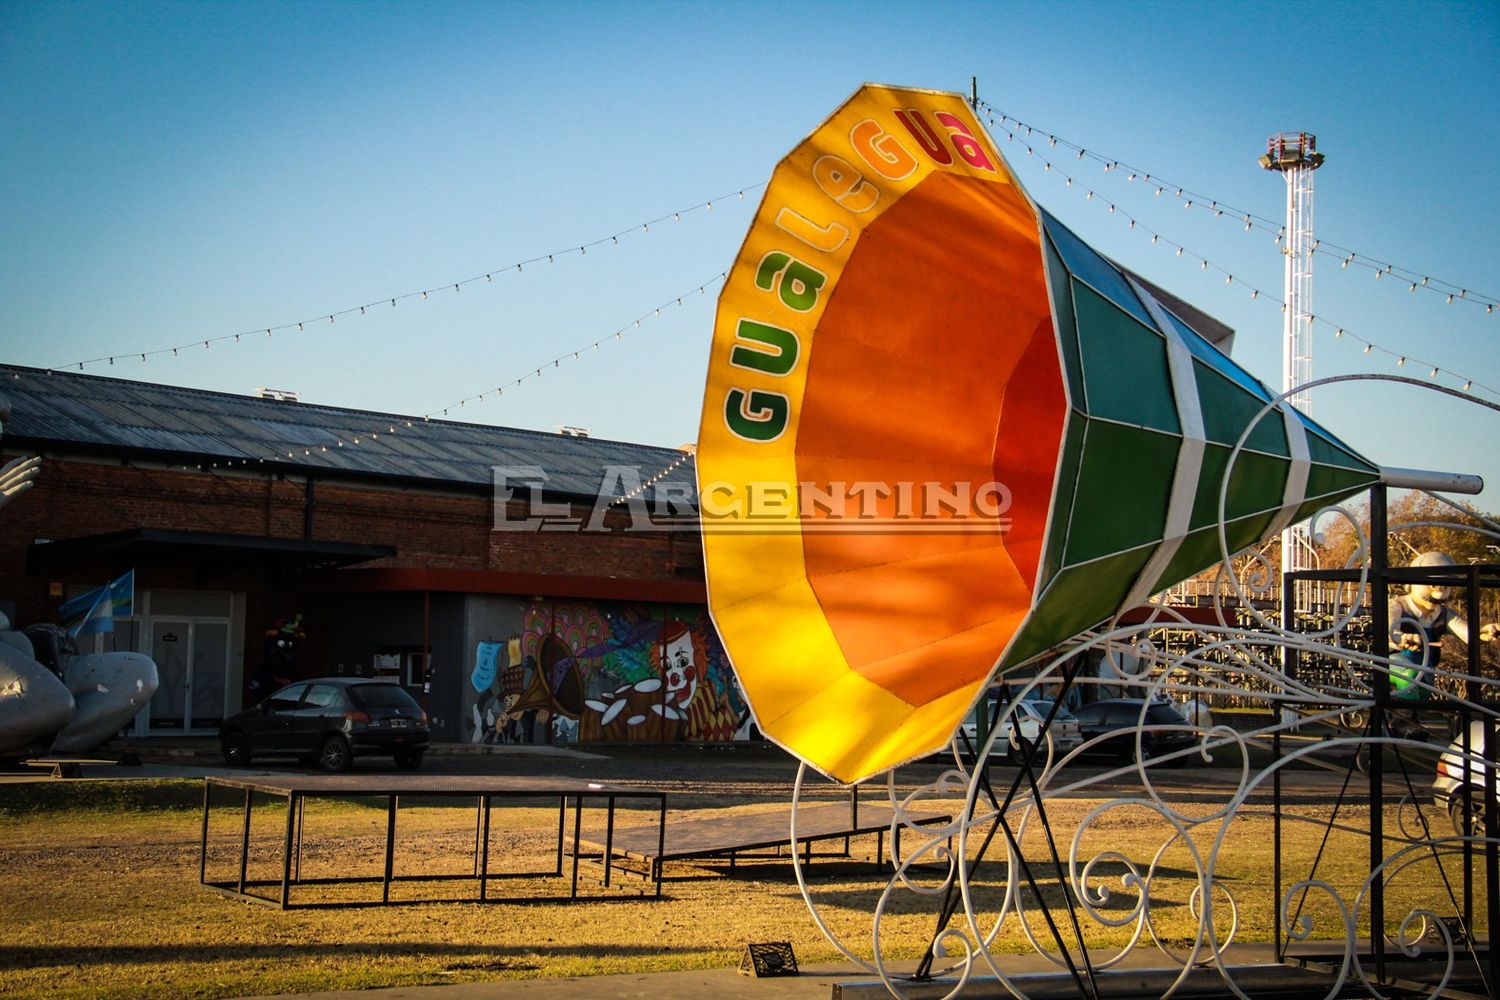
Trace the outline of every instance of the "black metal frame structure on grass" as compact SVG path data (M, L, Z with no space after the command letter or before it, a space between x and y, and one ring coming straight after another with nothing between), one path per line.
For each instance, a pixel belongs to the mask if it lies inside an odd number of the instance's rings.
M641 800L656 807L658 841L665 841L667 794L661 790L617 787L567 779L535 779L401 775L276 775L240 778L205 777L200 848L200 884L238 899L281 908L391 904L391 886L397 882L470 881L477 883L475 896L443 901L551 901L608 898L603 896L579 896L579 867L583 852L583 814L587 803L604 809L606 816L604 847L599 857L603 889L610 889L617 804L622 800ZM382 876L339 876L305 879L300 875L305 806L309 798L378 798L387 802ZM397 819L402 797L470 800L475 803L474 871L470 873L395 874ZM492 810L497 804L525 801L556 800L558 813L555 867L549 871L496 873L490 870ZM210 816L216 788L243 793L237 879L210 879L208 875ZM284 831L281 844L281 875L279 881L249 878L252 815L256 796L285 800ZM562 877L568 854L572 859L568 895L491 896L488 883L494 879ZM347 901L291 902L293 886L329 886L354 883L380 883L382 897L377 901ZM661 899L660 870L649 877L652 898ZM277 897L262 896L253 890L270 887L280 889ZM570 838L566 822L570 800L574 819Z

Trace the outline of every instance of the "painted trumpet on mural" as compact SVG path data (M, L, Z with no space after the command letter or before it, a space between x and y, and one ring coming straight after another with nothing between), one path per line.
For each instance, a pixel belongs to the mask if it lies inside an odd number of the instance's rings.
M1249 545L1376 481L1378 469L1286 404L1255 421L1274 395L1199 334L1206 317L1099 255L1030 200L960 95L867 85L778 165L719 300L697 456L710 610L762 732L820 771L844 781L857 781L941 748L990 680L1220 560L1220 486L1229 474L1223 517L1229 552ZM1230 468L1231 451L1252 422L1254 427Z

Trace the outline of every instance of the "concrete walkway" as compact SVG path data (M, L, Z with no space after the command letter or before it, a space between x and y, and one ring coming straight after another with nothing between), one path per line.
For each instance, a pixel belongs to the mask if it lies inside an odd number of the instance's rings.
M668 998L699 998L706 1000L829 1000L837 983L868 977L852 966L825 966L806 969L796 976L757 979L729 969L719 969L555 979L530 979L448 985L330 992L301 995L309 1000L508 1000L556 1000L599 997L614 1000L664 1000Z
M797 976L755 978L730 969L718 969L554 979L523 979L478 983L303 994L309 1000L573 1000L597 997L624 1000L660 1000L665 997L715 1000L889 1000L891 994L879 977L850 962L804 967ZM1330 991L1331 978L1278 963L1268 946L1231 946L1224 959L1237 985L1251 995L1322 997ZM1159 953L1142 948L1105 974L1103 995L1116 998L1161 996L1180 975ZM1034 1000L1072 1000L1080 994L1073 978L1036 954L996 956L1022 993ZM1216 968L1195 969L1174 994L1183 997L1218 997L1231 995ZM1013 995L994 978L988 966L981 961L962 995L977 1000L1013 1000ZM913 1000L938 1000L953 990L954 978L927 983L899 982L902 995ZM907 961L894 966L892 976L909 976L916 965Z

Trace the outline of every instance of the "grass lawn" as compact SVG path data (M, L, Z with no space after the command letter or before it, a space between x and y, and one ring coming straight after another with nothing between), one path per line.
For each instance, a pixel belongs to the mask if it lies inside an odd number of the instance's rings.
M804 964L841 958L812 922L787 861L668 866L664 900L641 898L645 883L627 876L602 902L452 902L280 911L227 898L198 885L201 784L195 781L76 782L0 786L0 997L206 997L733 966L748 941L790 940ZM1098 858L1091 887L1107 886L1113 895L1099 908L1107 920L1125 920L1136 902L1116 852L1136 862L1142 875L1160 850L1152 880L1152 928L1165 945L1186 950L1196 924L1196 867L1181 841L1162 850L1172 828L1153 811L1132 805L1105 813L1082 834L1080 859ZM1237 900L1240 942L1270 941L1273 932L1271 820L1267 811L1250 809L1231 824L1218 864L1214 923L1229 928L1228 890ZM384 803L316 800L307 806L302 875L379 874L383 868ZM1317 873L1352 902L1368 870L1367 811L1345 809L1325 845L1326 807L1299 807L1284 841L1288 879L1304 876L1321 844L1325 857ZM810 883L824 921L855 951L869 955L873 913L889 883L868 864L873 842L855 844L855 860L815 860ZM475 817L470 807L402 805L396 873L471 872ZM542 804L495 810L494 870L551 866L557 809ZM888 959L917 958L929 941L940 899L899 888L892 892L879 931ZM1456 879L1460 860L1445 859L1441 873L1429 853L1395 877L1386 892L1392 927L1416 905L1451 913L1441 875ZM257 860L250 878L279 879L284 811L258 804L252 834ZM226 802L210 830L210 877L230 878L237 868L240 813ZM991 933L1008 870L993 847L974 878L973 896L984 933ZM1038 825L1030 823L1020 839L1045 899L1056 906L1064 899ZM1049 816L1064 860L1075 831L1097 800L1049 803ZM1303 911L1320 937L1341 937L1337 907L1326 893L1310 893ZM472 881L398 884L394 898L407 900L474 893ZM379 899L379 884L294 890L294 899ZM1084 920L1090 947L1120 947L1134 931ZM1030 951L1013 914L998 929L995 952ZM1222 823L1194 827L1192 837L1206 854ZM566 894L564 879L525 882L529 891ZM654 814L627 812L621 826L650 823ZM492 895L519 892L522 882L491 883ZM1029 904L1024 917L1045 940L1046 927ZM750 812L784 807L784 802L733 807ZM1399 831L1402 817L1392 806L1387 829ZM1428 806L1428 817L1438 837L1447 830ZM585 890L603 893L594 868Z

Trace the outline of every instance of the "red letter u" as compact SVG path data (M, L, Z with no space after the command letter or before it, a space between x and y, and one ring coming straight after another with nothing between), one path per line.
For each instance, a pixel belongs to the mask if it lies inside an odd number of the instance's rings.
M953 163L953 157L932 127L915 108L909 111L899 109L894 112L898 120L910 132L924 152L936 163L947 165Z

